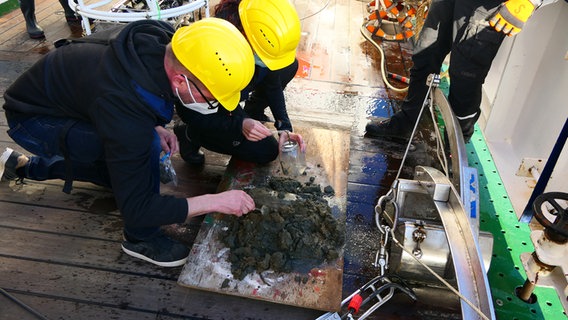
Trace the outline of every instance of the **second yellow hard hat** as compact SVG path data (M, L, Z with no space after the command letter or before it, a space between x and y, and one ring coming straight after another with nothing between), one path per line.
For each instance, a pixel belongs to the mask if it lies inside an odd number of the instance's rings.
M301 34L301 27L299 18L296 10L293 4L288 0L242 0L239 6L239 14L243 28L251 46L259 57L270 70L277 70L283 68L289 65L294 61Z

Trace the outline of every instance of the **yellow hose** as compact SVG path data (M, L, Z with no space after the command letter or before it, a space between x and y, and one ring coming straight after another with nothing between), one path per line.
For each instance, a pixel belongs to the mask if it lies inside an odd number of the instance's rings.
M392 85L389 81L387 77L386 65L384 52L381 46L376 43L368 34L367 36L367 30L365 27L365 23L360 26L360 31L364 38L370 42L376 48L377 48L380 54L381 58L381 75L384 82L387 87L392 90L396 92L404 92L408 91L408 86L407 86L403 88L397 88Z

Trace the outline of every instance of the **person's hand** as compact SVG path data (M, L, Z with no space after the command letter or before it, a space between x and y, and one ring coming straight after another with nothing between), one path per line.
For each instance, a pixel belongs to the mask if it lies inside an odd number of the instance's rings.
M160 138L160 142L162 150L167 153L173 154L179 152L179 146L177 138L175 134L169 130L161 126L157 126L156 125L155 130Z
M279 140L279 147L281 151L283 145L286 141L291 140L295 141L300 147L300 149L301 153L306 151L306 145L301 135L296 133L292 132L285 131L285 132L280 133Z
M496 14L490 19L489 23L496 31L501 32L509 36L515 35L520 32L526 22L530 17L536 8L539 0L507 0L506 2L502 3L500 8Z
M255 209L255 203L251 196L245 192L241 190L230 190L215 195L217 199L215 199L216 212L217 212L239 216L241 216Z
M217 212L230 215L241 216L255 209L255 203L251 196L241 190L231 190L215 194L208 194L187 198L186 198L188 206L187 221L196 216L213 212Z
M272 131L265 126L260 122L256 120L249 118L245 118L243 121L242 130L243 134L247 140L252 141L259 141L271 135L272 135Z

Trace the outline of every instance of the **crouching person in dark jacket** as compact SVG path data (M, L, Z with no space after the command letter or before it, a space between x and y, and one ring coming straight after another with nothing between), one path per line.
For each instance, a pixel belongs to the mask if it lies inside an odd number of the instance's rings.
M176 100L185 103L217 103L234 109L239 102L240 92L250 81L254 72L254 57L250 47L240 32L228 22L215 18L207 18L175 31L168 23L151 20L142 20L76 40L71 40L46 55L16 80L5 92L5 108L11 138L34 156L28 157L8 148L0 156L0 174L2 180L27 179L36 180L65 179L64 191L71 192L71 181L85 181L112 188L118 206L124 220L124 239L122 250L130 255L164 267L183 266L189 253L188 248L163 234L159 226L185 222L192 217L210 212L218 212L240 216L256 208L253 199L244 192L237 190L188 198L178 198L160 194L160 180L159 159L162 152L178 153L179 147L175 134L163 127L172 120ZM251 129L259 139L271 136L271 131ZM273 153L278 154L277 142L273 141ZM82 66L69 69L69 65Z
M178 108L178 113L185 124L173 128L180 142L180 154L187 163L194 165L204 164L204 154L199 151L200 147L220 153L227 154L248 162L266 163L275 159L279 153L274 153L274 139L265 138L260 140L252 134L257 129L263 131L261 122L270 122L264 111L269 106L274 118L274 126L280 134L279 142L283 143L289 139L296 141L304 152L306 147L301 135L293 132L292 124L287 112L284 94L285 87L294 77L298 68L298 62L295 57L301 34L300 20L293 4L287 0L222 0L215 8L215 16L227 20L237 27L247 39L253 50L255 58L255 71L252 80L241 93L241 101L244 101L244 108L238 107L232 111L222 108L199 108L189 105L184 108Z

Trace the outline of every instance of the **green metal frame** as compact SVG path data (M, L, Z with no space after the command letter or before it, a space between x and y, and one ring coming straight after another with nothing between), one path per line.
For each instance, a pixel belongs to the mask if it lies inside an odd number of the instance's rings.
M518 298L515 293L516 288L522 286L527 278L519 256L525 252L533 252L534 248L530 238L530 229L529 225L518 221L517 217L484 138L477 125L470 143L466 144L469 166L477 168L479 177L480 230L492 232L494 239L493 255L488 275L497 319L518 320L527 320L540 319L553 320L568 319L557 293L554 288L536 287L534 294L536 298L536 302L532 304L527 303Z

